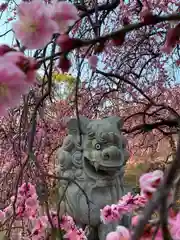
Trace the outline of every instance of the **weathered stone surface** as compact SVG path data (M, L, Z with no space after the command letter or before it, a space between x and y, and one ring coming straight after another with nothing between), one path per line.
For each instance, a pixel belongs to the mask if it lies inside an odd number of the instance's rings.
M99 239L104 240L107 233L115 229L117 223L106 225L102 224L100 220L100 209L106 205L116 203L123 194L122 184L122 180L124 173L124 169L126 162L129 158L129 154L126 149L126 140L122 135L121 131L122 123L121 119L117 117L108 117L101 120L90 120L84 117L80 117L79 121L73 117L68 123L68 127L69 135L64 139L63 146L58 150L57 155L60 176L72 178L76 181L78 185L72 182L68 185L65 195L66 200L65 202L67 213L73 217L79 225L83 226L86 225L91 225L93 228L98 229ZM67 181L62 181L60 191L62 194L62 188L66 188L67 184ZM79 130L82 132L81 139L79 134Z

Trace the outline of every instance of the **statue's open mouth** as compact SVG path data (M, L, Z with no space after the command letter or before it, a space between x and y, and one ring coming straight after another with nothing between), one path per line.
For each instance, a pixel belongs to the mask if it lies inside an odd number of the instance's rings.
M117 171L121 168L119 167L105 167L101 165L98 166L98 168L93 165L93 164L88 158L84 157L84 166L87 172L89 172L89 174L93 174L94 175L95 173L96 177L98 175L102 177L113 176L114 176Z

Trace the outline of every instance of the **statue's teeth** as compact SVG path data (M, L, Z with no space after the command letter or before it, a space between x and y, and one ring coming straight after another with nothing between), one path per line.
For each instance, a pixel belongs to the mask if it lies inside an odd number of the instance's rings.
M99 169L99 164L96 162L94 162L94 166L97 172Z

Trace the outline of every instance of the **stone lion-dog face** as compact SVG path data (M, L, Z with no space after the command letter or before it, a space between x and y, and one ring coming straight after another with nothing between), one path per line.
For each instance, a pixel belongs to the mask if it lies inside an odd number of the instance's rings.
M79 128L81 129L82 137L83 158L84 162L84 168L89 175L98 175L101 177L109 176L113 175L121 170L124 166L129 157L129 153L127 152L126 147L127 142L125 138L121 135L122 120L118 117L109 117L99 120L90 120L84 117L79 117L79 124L77 119L71 119L68 124L69 133L76 137L78 140L79 134Z

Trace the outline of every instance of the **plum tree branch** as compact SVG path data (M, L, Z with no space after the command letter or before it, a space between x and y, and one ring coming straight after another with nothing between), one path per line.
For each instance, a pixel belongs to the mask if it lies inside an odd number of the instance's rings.
M157 128L161 126L175 127L177 128L179 126L178 121L177 119L173 119L169 120L164 120L152 123L146 124L140 124L128 130L127 129L123 129L121 130L125 133L131 133L135 132L139 130L149 131L153 129Z
M109 34L107 34L103 36L99 37L95 39L89 40L80 40L81 44L79 45L84 46L97 43L98 42L103 42L109 39L114 37L118 37L119 35L124 34L130 32L134 30L137 30L145 26L154 25L161 22L168 21L176 21L180 20L180 14L169 14L171 15L163 16L155 16L155 18L153 23L154 24L150 23L139 22L127 25L120 29Z
M120 74L109 73L105 73L99 70L96 71L106 77L112 77L117 78L126 83L134 87L138 92L142 94L142 96L144 96L149 102L153 102L152 101L143 91L143 90L138 87L137 84L136 84L132 82L127 79L126 79L122 76L118 75ZM116 82L115 84L117 84Z
M99 43L103 42L103 43L113 38L120 36L121 34L125 34L134 30L137 30L145 26L148 26L153 24L151 23L138 22L136 23L135 23L127 25L120 29L111 33L92 39L81 39L75 38L73 39L75 43L73 48L71 50L75 49L79 49L79 48L91 45L94 45L99 42ZM180 14L176 13L177 14L172 14L165 16L155 16L155 21L154 19L153 25L166 21L176 21L180 20ZM49 61L52 57L54 58L59 56L63 53L61 52L57 52L59 53L55 53L53 56L49 56L41 59L38 61L39 68L44 61Z

